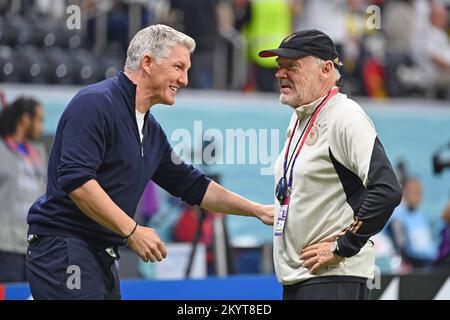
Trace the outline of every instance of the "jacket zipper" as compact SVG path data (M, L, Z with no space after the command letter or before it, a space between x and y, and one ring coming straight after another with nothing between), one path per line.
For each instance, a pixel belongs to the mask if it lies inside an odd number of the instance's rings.
M141 154L141 158L144 158L143 141L144 136L142 139L141 141L139 130L139 127L137 122L136 115L134 115L135 128L137 129L137 138L140 146ZM142 134L144 135L146 122L144 117L144 123L142 129Z

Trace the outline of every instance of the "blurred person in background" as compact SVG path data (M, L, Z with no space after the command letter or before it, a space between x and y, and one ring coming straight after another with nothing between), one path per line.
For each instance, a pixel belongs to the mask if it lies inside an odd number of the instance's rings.
M148 226L151 220L157 213L160 207L159 199L157 194L156 187L153 181L149 181L146 187L143 192L139 206L139 210L142 220L142 225Z
M385 8L385 14L383 28L387 44L386 49L387 53L399 55L408 55L411 51L411 43L417 24L418 15L413 4L414 0L397 0L388 2Z
M44 148L32 143L40 139L42 133L44 116L43 109L39 102L30 98L21 97L2 109L0 115L0 243L0 282L23 282L27 280L26 273L27 227L26 216L29 208L38 195L43 193L45 189L45 178L46 156Z
M214 275L214 251L213 247L214 227L213 225L216 213L210 212L202 212L195 207L188 206L184 206L184 209L176 223L173 227L172 234L174 241L178 242L191 243L196 240L205 245L207 252L206 251L207 274L210 275ZM200 225L200 220L202 220Z
M382 30L385 37L385 61L384 61L386 76L386 88L390 97L408 95L415 86L419 88L423 86L420 71L416 72L418 77L411 77L411 71L417 70L412 59L412 54L411 50L413 37L418 26L422 25L424 22L419 19L427 19L422 14L418 14L413 0L398 0L388 2L384 10L384 17ZM405 73L405 69L409 71L408 76L401 76Z
M284 148L275 164L276 199L275 203L274 254L275 269L278 280L283 284L283 299L292 300L325 299L340 299L361 300L370 298L370 291L366 282L373 277L375 262L373 243L368 239L382 230L401 197L401 188L371 121L359 105L344 94L339 93L340 73L340 60L333 42L327 34L317 30L309 29L296 32L285 38L278 48L260 52L261 57L277 56L278 70L276 75L280 88L280 102L290 106L293 111Z
M236 2L241 11L239 18L236 22L242 29L242 33L247 41L247 55L250 62L249 78L248 81L249 90L256 89L257 91L270 92L276 90L276 84L274 78L274 74L276 71L276 63L274 59L263 59L257 54L265 48L277 46L282 39L292 32L293 24L293 16L297 13L299 9L297 0L267 0L263 1L253 0L236 1Z
M434 263L436 267L442 267L447 269L448 272L450 265L450 200L443 211L442 215L442 219L444 223L444 226L442 230L440 235L441 237L439 246L438 253L435 263Z
M302 5L302 9L296 20L295 30L306 29L317 29L322 31L332 39L341 60L344 61L344 47L348 39L348 35L346 25L346 15L349 10L349 2L353 2L353 5L358 2L362 2L362 0L301 0Z
M361 0L348 0L348 9L345 15L345 20L347 39L343 48L343 67L340 71L345 74L345 82L343 82L343 89L347 92L354 95L360 95L364 94L362 72L364 52L363 42L367 32L366 19L366 8L367 8Z
M192 205L198 205L210 211L257 217L270 226L273 222L273 205L266 206L252 202L224 188L207 177L203 172L185 163L173 151L164 131L149 110L155 104L174 105L176 93L188 84L188 71L191 65L190 54L195 50L195 42L192 38L165 25L152 25L141 30L134 36L129 45L124 70L116 76L84 88L79 91L67 106L59 121L49 161L47 192L35 201L28 213L29 241L27 261L27 272L32 294L35 299L121 299L120 284L116 262L120 258L119 247L127 245L145 262L162 261L167 255L167 249L154 229L139 225L133 218L140 198L150 178L166 191Z
M424 87L428 88L428 96L435 97L450 98L450 39L446 32L448 27L448 9L438 1L431 1L428 18L430 22L420 24L414 33L411 50L414 61L420 69L421 80Z
M387 227L388 232L390 233L395 247L401 257L404 271L408 271L408 269L430 266L436 255L436 246L433 240L431 226L425 213L419 209L420 204L422 201L422 185L419 179L414 177L408 177L403 184L403 202L395 209Z

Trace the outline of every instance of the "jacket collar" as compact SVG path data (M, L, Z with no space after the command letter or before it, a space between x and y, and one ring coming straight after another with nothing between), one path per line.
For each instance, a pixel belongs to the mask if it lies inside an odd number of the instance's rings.
M316 108L321 102L325 97L326 96L323 96L312 102L308 104L302 105L296 108L295 107L295 111L299 120L302 120L309 116L314 112Z
M329 93L308 104L302 105L294 109L297 115L297 116L300 121L304 119L314 113L314 112L319 105L328 95L331 91L339 89L336 86L331 89L330 89Z
M137 85L132 82L125 74L122 70L117 76L119 87L125 100L126 100L127 108L133 120L136 136L140 142L139 130L136 119L136 101L135 103ZM144 128L146 128L150 111L148 110L145 115L144 120Z
M120 71L118 75L118 79L119 85L124 97L125 97L127 103L127 107L131 110L134 116L135 113L135 106L136 90L137 86L127 77L123 71Z

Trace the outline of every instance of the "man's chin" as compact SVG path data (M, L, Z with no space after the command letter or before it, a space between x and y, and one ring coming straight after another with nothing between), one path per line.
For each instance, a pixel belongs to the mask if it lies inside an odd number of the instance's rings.
M283 94L280 94L280 95L279 99L280 103L287 105L291 105L290 103L290 99Z
M174 98L171 98L167 99L160 103L168 106L170 106L174 105L175 101L175 99Z

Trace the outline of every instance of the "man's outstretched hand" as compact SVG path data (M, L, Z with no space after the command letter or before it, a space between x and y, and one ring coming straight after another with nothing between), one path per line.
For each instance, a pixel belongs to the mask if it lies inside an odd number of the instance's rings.
M274 205L260 205L257 209L256 215L264 224L269 225L273 225L274 223Z

